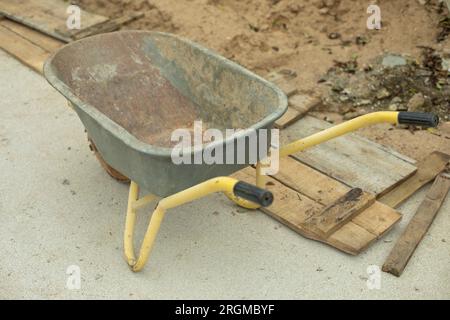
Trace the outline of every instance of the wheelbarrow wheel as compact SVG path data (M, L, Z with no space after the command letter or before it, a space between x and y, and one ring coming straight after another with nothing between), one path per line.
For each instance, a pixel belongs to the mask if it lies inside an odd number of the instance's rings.
M127 183L130 182L130 179L122 174L118 171L111 167L103 158L96 147L93 141L88 137L89 147L91 151L93 151L96 157L102 166L108 174L116 180L123 183Z

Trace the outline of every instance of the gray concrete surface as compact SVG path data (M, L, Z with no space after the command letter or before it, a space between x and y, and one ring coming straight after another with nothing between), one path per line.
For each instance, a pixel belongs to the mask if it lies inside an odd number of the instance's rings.
M64 99L48 85L43 78L0 51L0 183L0 298L12 299L23 298L75 299L142 298L148 299L171 298L215 299L220 298L302 299L333 298L391 299L408 298L450 298L450 198L446 203L400 279L382 272L380 289L370 290L367 286L367 268L371 265L381 265L422 199L426 189L420 192L399 209L405 218L394 230L358 257L348 256L322 244L305 239L260 212L242 211L221 195L215 195L171 211L166 217L149 263L143 272L136 274L130 272L122 256L122 239L128 186L117 183L107 176L89 150L83 128L74 112L67 107ZM72 265L80 266L82 282L79 290L66 289L67 268ZM142 213L138 237L142 234L148 218L148 210Z

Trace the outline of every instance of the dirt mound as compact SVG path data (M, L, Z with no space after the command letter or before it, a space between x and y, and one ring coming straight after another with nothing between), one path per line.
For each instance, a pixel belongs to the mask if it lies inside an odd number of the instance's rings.
M447 36L441 35L442 41L438 42L437 38L444 29L438 23L445 18L447 10L438 0L425 1L403 0L396 1L384 0L375 1L381 7L382 23L382 30L367 30L366 23L369 16L367 12L368 3L359 1L339 0L194 0L187 1L169 0L74 0L83 8L89 11L112 17L117 17L131 11L139 11L144 13L143 17L127 25L127 29L141 29L173 32L189 38L206 46L264 76L268 73L277 69L291 69L299 75L294 81L301 91L316 91L317 80L333 65L334 60L346 61L356 54L361 65L366 63L384 51L400 53L418 57L421 51L417 46L427 46L435 49L450 48L450 42Z
M359 69L356 59L345 62L336 62L335 67L331 68L321 81L327 86L323 95L326 109L346 114L346 119L375 110L408 111L415 111L434 112L440 115L443 119L448 120L450 112L450 72L447 60L430 47L423 47L422 58L418 60L394 54L385 54Z
M345 113L346 119L376 109L402 109L414 106L419 110L435 110L443 117L448 117L448 78L439 74L436 69L450 58L449 12L441 0L379 0L370 2L345 0L229 0L77 0L73 2L89 11L112 17L118 17L128 12L139 11L144 13L143 17L129 24L124 28L163 31L179 34L210 48L263 76L273 71L287 70L298 76L290 80L301 91L315 95L322 94L329 111ZM388 129L368 128L362 131L373 140L390 145L411 156L420 156L420 150L408 149L403 130L386 131ZM381 30L368 30L366 24L369 15L367 11L369 4L377 4L381 11ZM382 68L382 61L389 51L408 61L406 65L390 68ZM440 135L431 135L429 147L448 152L448 133ZM414 146L422 146L427 143L428 132L422 131L408 138L417 142ZM331 67L336 69L333 76L329 71ZM444 62L433 57L435 52ZM334 92L328 91L336 85ZM342 118L338 113L333 115ZM326 85L324 80L332 85Z

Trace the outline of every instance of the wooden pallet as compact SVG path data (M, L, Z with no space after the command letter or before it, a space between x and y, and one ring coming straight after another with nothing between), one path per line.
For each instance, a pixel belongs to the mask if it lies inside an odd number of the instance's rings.
M275 201L272 207L261 210L286 225L305 237L326 243L340 250L354 255L358 254L393 227L401 218L400 214L390 207L374 199L386 194L404 181L412 179L417 171L414 161L392 150L354 134L350 134L317 146L284 159L280 159L280 170L278 174L269 178L267 188L274 193ZM324 121L308 116L306 116L280 132L281 145L285 144L327 128L331 125ZM254 184L255 174L253 168L247 168L235 174L235 177ZM358 188L364 190L359 197L352 198ZM445 164L445 159L441 157L436 168ZM432 155L430 161L435 162L436 155Z
M361 253L372 243L381 237L401 219L401 215L393 209L375 200L371 195L350 187L305 165L291 157L281 159L279 174L273 177L268 177L266 188L274 193L274 202L270 207L262 209L262 211L307 238L328 244L344 252L354 255ZM247 168L234 174L235 178L251 183L255 182L255 169Z

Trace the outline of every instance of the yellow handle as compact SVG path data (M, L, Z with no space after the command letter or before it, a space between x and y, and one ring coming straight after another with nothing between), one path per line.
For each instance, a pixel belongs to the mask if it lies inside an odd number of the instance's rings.
M398 124L398 118L399 112L376 112L364 115L319 132L308 137L295 141L280 148L280 157L291 155L298 152L348 133L370 125L380 123L385 123Z

